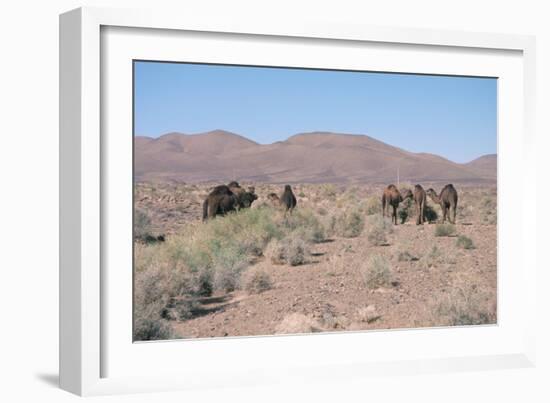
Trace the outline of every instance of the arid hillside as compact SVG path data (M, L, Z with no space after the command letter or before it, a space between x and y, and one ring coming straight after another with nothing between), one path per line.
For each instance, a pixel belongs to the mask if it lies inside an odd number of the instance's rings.
M152 181L167 180L190 183L214 181L225 182L235 178L245 181L271 183L381 183L395 180L399 168L401 181L443 183L441 182L492 184L496 183L496 155L484 156L466 164L458 164L436 155L424 153L413 153L384 143L369 136L320 132L297 134L284 141L265 145L256 143L240 135L220 130L192 135L178 133L170 133L155 139L147 137L135 137L135 178L139 181Z

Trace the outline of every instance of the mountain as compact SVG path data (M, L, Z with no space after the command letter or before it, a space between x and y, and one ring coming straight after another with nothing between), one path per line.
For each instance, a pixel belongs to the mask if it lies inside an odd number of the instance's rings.
M497 171L497 154L488 154L480 157L464 165L481 176L496 179Z
M326 132L303 133L292 136L286 140L266 145L259 144L237 134L221 130L216 130L206 133L189 135L180 133L170 133L155 139L147 137L136 136L134 142L135 174L136 180L175 180L189 182L199 182L208 181L225 182L232 179L251 181L282 183L363 182L378 183L395 181L398 167L401 181L420 182L496 182L496 157L485 156L466 164L458 164L436 155L424 153L413 153L387 144L366 135L342 134Z

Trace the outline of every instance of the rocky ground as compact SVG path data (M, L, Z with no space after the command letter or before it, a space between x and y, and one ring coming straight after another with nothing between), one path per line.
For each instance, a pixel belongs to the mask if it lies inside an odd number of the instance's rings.
M260 292L252 292L244 287L230 292L216 291L211 295L198 298L192 316L183 320L171 320L170 324L178 337L214 337L353 330L408 328L431 326L468 325L496 323L497 272L496 187L459 187L459 206L457 224L448 236L436 236L436 223L417 226L409 214L404 223L385 230L385 242L373 244L369 218L379 215L378 206L382 186L297 185L292 187L298 199L298 208L310 208L325 224L335 211L348 209L353 204L361 204L366 224L357 236L345 237L333 232L322 242L312 244L304 265L275 264L269 256L258 256L247 270L268 273L270 285ZM147 213L151 230L155 234L163 234L167 237L185 232L189 225L200 225L201 203L211 185L190 185L167 183L138 183L135 195L136 208ZM373 256L380 257L387 266L380 284L372 286ZM255 202L254 209L266 203L265 196L272 191L280 192L281 185L255 185L260 199ZM429 202L439 215L439 206ZM466 236L472 242L462 242Z

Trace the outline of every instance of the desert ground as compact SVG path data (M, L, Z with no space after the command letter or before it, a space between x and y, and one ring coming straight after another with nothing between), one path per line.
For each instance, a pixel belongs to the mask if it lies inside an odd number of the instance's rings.
M281 193L285 184L241 183L242 187L254 186L258 198L250 208L202 222L202 202L216 183L188 184L166 181L144 181L135 183L134 201L135 207L134 340L219 337L440 326L494 324L497 319L497 194L495 184L454 184L459 194L456 225L439 223L442 216L441 208L428 198L428 222L416 226L414 201L401 202L398 215L400 225L393 225L388 218L382 218L380 198L385 185L349 184L291 184L298 204L290 215L266 199L270 192ZM422 183L425 190L432 186L438 193L443 184ZM400 188L411 188L413 184L401 183Z

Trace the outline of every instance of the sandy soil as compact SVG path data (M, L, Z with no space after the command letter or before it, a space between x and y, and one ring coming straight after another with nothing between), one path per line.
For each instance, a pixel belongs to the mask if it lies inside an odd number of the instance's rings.
M258 294L250 294L243 290L202 298L193 318L183 321L172 321L172 325L181 337L215 337L329 331L407 328L456 324L470 324L468 315L475 317L482 315L484 323L496 323L497 256L496 243L496 188L461 187L459 191L459 211L455 236L435 237L435 224L415 225L412 219L394 227L386 246L374 246L369 242L366 229L356 239L332 236L325 242L312 245L312 253L305 265L294 266L273 264L269 258L261 257L251 268L264 268L271 276L272 288ZM209 186L139 183L136 189L136 207L149 211L155 233L170 235L181 230L187 222L200 220L202 198L207 194ZM346 188L337 186L304 185L293 187L298 199L298 206L309 206L319 210L335 208ZM369 257L376 254L386 257L390 264L391 282L382 288L370 289L365 285L364 274ZM353 190L359 200L380 194L381 188L376 186L355 186ZM474 249L464 249L457 246L457 235L467 236L473 241ZM255 186L260 197L281 188L276 185ZM439 206L430 203L439 214ZM256 203L260 205L264 201L261 197Z

